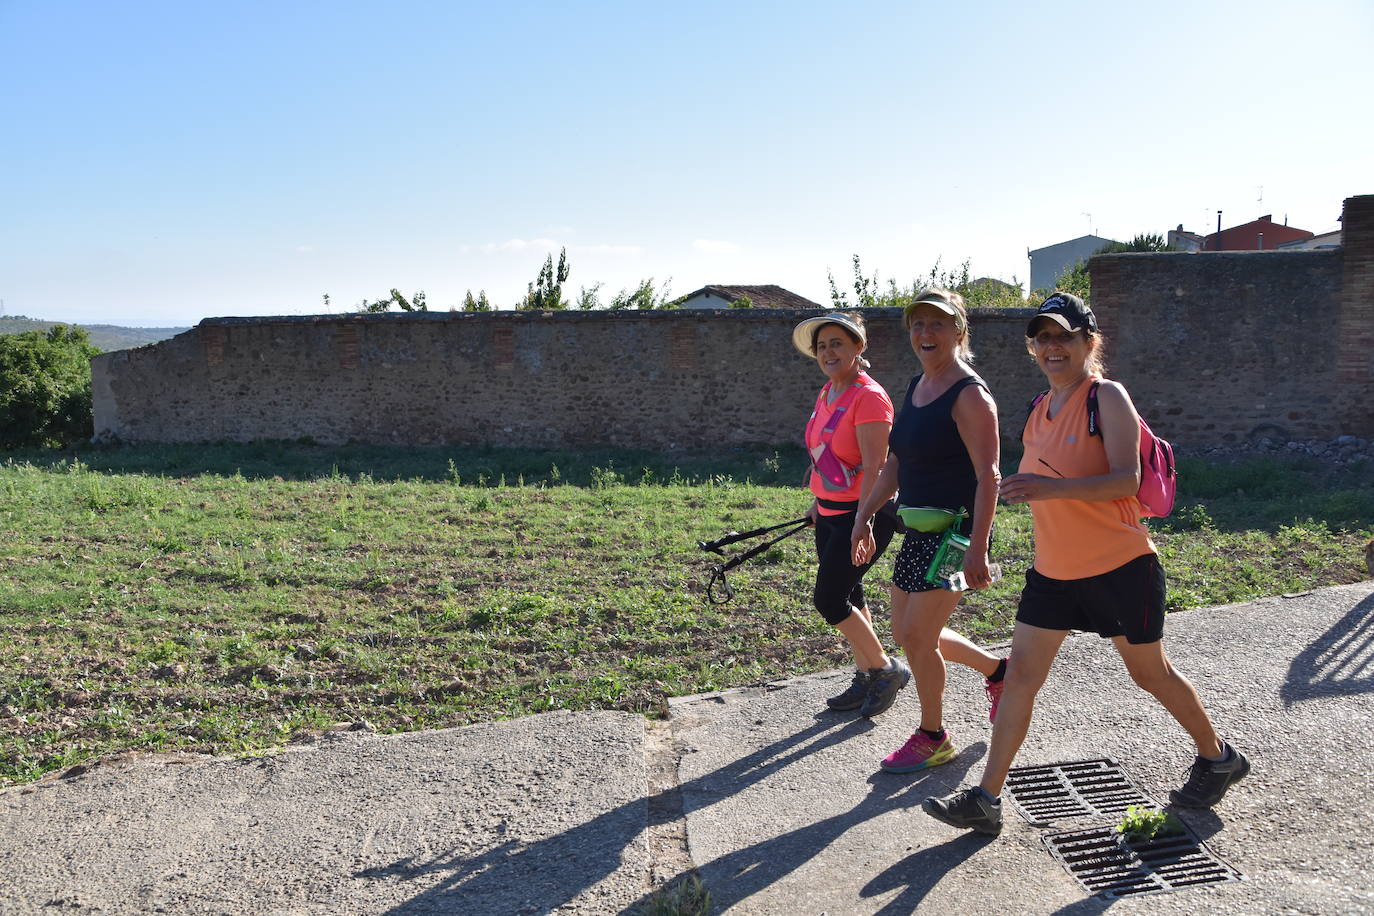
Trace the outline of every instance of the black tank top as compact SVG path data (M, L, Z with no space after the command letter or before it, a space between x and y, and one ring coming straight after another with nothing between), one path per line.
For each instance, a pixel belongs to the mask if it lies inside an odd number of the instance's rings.
M975 384L987 389L986 382L973 374L957 381L934 401L923 407L913 406L912 399L920 374L911 382L889 436L889 449L898 458L899 476L899 504L906 506L930 506L956 511L963 506L971 515L960 525L960 533L967 535L971 532L977 478L972 462L952 416L952 407L960 392L968 385Z

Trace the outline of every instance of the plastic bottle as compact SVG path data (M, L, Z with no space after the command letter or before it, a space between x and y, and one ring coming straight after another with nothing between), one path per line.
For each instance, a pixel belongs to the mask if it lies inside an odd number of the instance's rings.
M942 587L952 591L963 591L968 589L963 570L962 568L943 580ZM1000 563L993 562L988 565L990 578L989 584L999 581L1002 576L1002 571Z

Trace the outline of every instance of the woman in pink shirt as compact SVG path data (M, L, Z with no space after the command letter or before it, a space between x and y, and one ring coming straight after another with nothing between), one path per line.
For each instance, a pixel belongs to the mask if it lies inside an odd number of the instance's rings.
M895 519L886 515L875 524L876 552L857 567L851 560L850 534L860 500L868 494L887 455L887 441L894 413L888 394L864 371L869 365L863 354L867 345L863 317L858 313L834 313L804 320L794 330L791 340L800 352L815 359L827 380L819 393L806 427L805 442L813 463L808 483L814 498L807 515L813 520L818 565L814 601L817 610L844 635L853 653L856 669L851 685L844 692L827 700L828 707L842 711L858 709L863 716L874 716L888 709L911 676L908 666L885 653L873 629L861 579L889 543L896 528Z

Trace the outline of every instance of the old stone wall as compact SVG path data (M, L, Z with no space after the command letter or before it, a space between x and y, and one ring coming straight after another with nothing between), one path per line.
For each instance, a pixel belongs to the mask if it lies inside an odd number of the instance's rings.
M548 447L602 445L657 448L706 448L756 443L779 444L797 440L824 375L789 343L792 326L815 311L770 310L692 311L663 312L525 313L423 313L246 319L208 319L190 331L159 345L101 355L95 359L97 432L129 441L184 441L311 437L320 442L455 443ZM1014 417L1038 374L1025 352L1021 336L1030 310L976 310L973 336L980 370L1013 392L1004 403ZM874 377L899 396L918 365L896 311L867 309Z
M1216 442L1267 434L1287 438L1333 437L1342 431L1336 372L1341 306L1341 250L1180 254L1133 254L1098 256L1091 261L1094 308L1108 342L1108 373L1127 386L1141 412L1159 434L1181 441Z
M790 329L813 312L773 310L695 311L691 312L435 313L208 319L190 331L156 345L100 355L93 360L96 434L134 442L313 438L320 443L487 444L534 447L602 446L692 448L797 442L823 375L791 347ZM1108 374L1124 382L1155 430L1185 446L1224 443L1265 435L1324 438L1345 434L1374 438L1374 195L1346 200L1343 249L1322 251L1112 255L1093 258L1094 306L1110 339ZM1029 309L975 309L971 316L977 365L999 402L1004 439L1018 436L1027 400L1045 385L1023 347ZM869 310L871 372L897 400L918 366L895 310Z

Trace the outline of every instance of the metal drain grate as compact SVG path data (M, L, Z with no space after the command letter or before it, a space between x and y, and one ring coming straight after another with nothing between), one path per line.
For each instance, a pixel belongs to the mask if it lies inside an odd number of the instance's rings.
M1109 898L1118 898L1242 880L1240 873L1219 860L1190 832L1144 842L1127 842L1122 839L1113 827L1096 828L1045 834L1043 839L1048 850L1087 891Z
M1154 808L1160 807L1128 780L1117 761L1109 758L1088 760L1012 768L1008 773L1006 789L1022 816L1035 827L1051 826L1069 819L1091 816L1119 817L1131 804Z

